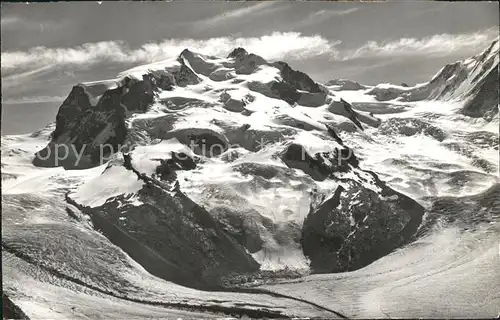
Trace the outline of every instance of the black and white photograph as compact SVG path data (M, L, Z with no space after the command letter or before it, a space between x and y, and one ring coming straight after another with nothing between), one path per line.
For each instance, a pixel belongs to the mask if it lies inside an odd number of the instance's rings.
M126 1L10 2L1 4L1 206L3 319L356 319L500 319L499 3L495 1L185 1Z

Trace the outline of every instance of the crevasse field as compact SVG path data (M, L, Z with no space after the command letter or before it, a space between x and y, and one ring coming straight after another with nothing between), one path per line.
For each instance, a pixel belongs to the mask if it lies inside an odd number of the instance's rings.
M445 67L428 82L412 87L384 84L372 87L341 79L318 85L306 75L237 48L227 57L206 56L185 49L178 58L126 70L114 79L78 84L61 106L57 121L32 134L2 136L2 237L3 291L31 319L86 319L239 317L382 318L386 317L461 318L490 318L500 315L500 215L498 89L498 39L481 54ZM408 220L397 216L403 194L422 207L421 221L392 247L382 241L377 220L386 219L390 236L403 234ZM56 144L88 146L78 166L34 159ZM333 250L329 261L322 261L307 233L320 225L324 243L333 225L342 236L340 249L328 241L323 250ZM102 144L128 145L127 152L112 152L101 165L93 152ZM325 155L344 148L353 152L358 162L339 163ZM292 146L301 146L301 151L314 159L304 163L292 157ZM312 219L327 209L332 213L315 226ZM344 190L335 206L328 207L340 186ZM172 159L181 153L189 164ZM397 192L387 197L385 187ZM387 248L372 256L379 245ZM367 172L374 172L387 187ZM209 154L201 148L214 146ZM380 211L369 202L380 203ZM490 87L496 80L496 92ZM386 204L395 212L384 210Z

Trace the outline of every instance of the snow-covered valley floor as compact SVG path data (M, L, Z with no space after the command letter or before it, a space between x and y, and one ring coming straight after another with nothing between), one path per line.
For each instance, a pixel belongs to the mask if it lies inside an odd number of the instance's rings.
M494 119L472 118L457 112L465 104L461 99L405 101L398 99L376 100L368 88L353 90L326 89L313 93L301 90L300 99L291 105L268 91L269 83L281 77L279 70L266 63L246 73L246 60L234 66L245 71L237 74L223 66L236 62L183 52L184 65L197 71L198 83L161 91L146 112L126 112L127 137L138 144L129 157L116 153L107 163L87 169L71 170L33 165L34 154L46 146L55 127L55 123L33 134L2 136L2 254L3 290L32 319L69 319L184 318L246 316L252 318L290 317L327 318L413 318L496 317L500 312L500 197L498 133L498 113ZM238 257L248 256L249 265L277 273L285 269L310 274L310 262L299 245L303 221L312 211L312 191L328 196L346 181L365 181L366 190L379 191L364 169L376 172L389 187L415 200L426 210L422 224L409 243L354 271L307 275L293 279L273 279L271 283L224 291L195 289L155 276L149 267L138 263L103 230L96 230L87 212L118 215L115 227L148 242L147 250L157 244L146 231L133 225L134 213L154 227L163 221L150 212L164 204L155 200L172 197L172 207L181 203L167 189L168 183L157 177L159 160L171 160L171 152L183 152L195 158L184 140L193 134L206 135L228 144L239 143L212 157L203 157L192 169L176 171L177 188L208 215L202 223L235 219L258 236L244 240L244 249L223 248ZM309 154L324 152L343 144L328 135L327 124L335 127L341 140L356 153L359 164L337 174L336 179L316 179L276 156L292 143L303 145ZM157 253L184 235L170 231L150 255L167 266L178 263L174 256L166 258ZM93 138L96 145L115 134L110 123ZM190 220L186 224L180 217L178 226L204 235L203 230ZM200 245L215 256L210 237ZM138 77L152 65L127 71ZM199 276L203 281L214 267L209 263ZM339 97L347 101L357 113L344 110ZM75 139L71 126L59 138ZM217 226L210 235L220 241L222 229ZM364 131L357 127L354 120L363 122ZM199 271L186 263L184 269ZM377 199L388 200L381 192ZM86 83L90 91L96 84ZM147 140L155 135L160 141ZM266 141L255 147L255 141Z

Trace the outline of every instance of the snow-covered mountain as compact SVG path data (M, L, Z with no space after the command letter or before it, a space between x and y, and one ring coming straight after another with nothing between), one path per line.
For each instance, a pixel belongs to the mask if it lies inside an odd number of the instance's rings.
M497 310L500 280L495 271L495 240L499 238L498 165L498 91L498 44L498 39L482 54L443 68L430 82L414 87L380 85L371 87L343 79L321 84L283 62L272 62L238 47L226 57L213 57L185 50L176 59L158 62L125 71L114 79L76 84L60 108L54 123L32 134L2 137L2 202L4 291L30 317L96 317L95 303L103 306L102 314L115 317L195 317L228 314L255 317L377 317L382 315L438 317L470 314L491 317ZM445 306L437 296L449 290L455 291ZM472 294L475 299L467 301L474 310L467 310L463 301ZM470 269L468 263L480 264L482 272ZM432 291L431 284L444 288Z
M383 101L396 99L402 101L437 100L452 100L467 101L460 112L471 117L483 117L486 119L493 119L498 113L498 94L499 40L497 39L485 50L481 53L465 60L446 65L428 82L411 87L399 86L387 84L379 85L369 89L368 94L374 95L378 101Z

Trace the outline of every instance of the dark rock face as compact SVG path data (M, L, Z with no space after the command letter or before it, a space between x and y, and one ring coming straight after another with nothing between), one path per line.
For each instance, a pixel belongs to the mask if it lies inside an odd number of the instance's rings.
M202 155L208 157L212 157L217 156L226 151L228 147L227 142L224 141L216 135L215 135L208 132L206 133L197 134L189 135L188 140L193 143L193 151L197 154Z
M273 66L279 69L283 80L279 82L273 82L271 86L272 97L278 98L283 100L290 104L298 102L301 97L301 93L296 90L307 91L313 93L321 93L322 91L318 84L311 79L308 75L302 72L293 70L287 63L279 61L271 64Z
M318 273L338 272L356 270L369 264L409 241L420 225L424 211L423 207L410 198L391 189L378 179L374 173L368 171L376 180L378 185L383 190L380 194L353 181L349 181L349 187L346 191L341 185L330 198L311 210L304 222L301 241L304 253L311 261L311 268Z
M432 88L432 90L428 90L427 96L420 97L419 101L426 98L438 98L443 97L451 93L463 83L467 78L469 74L467 70L463 68L462 62L458 61L458 62L451 64L446 65L437 76L430 80L429 84L429 88Z
M477 118L482 117L489 121L496 115L498 114L499 92L499 82L498 65L473 89L473 98L467 102L460 112L464 115Z
M347 102L345 100L341 99L341 103L343 104L344 108L348 114L348 118L354 123L362 130L364 130L362 125L360 121L359 120L359 114L353 110L351 105Z
M53 133L51 137L55 140L65 131L70 130L72 125L75 125L77 121L82 115L86 111L91 108L90 100L88 95L85 90L82 86L74 86L68 96L63 102L56 116L56 128Z
M245 210L240 212L236 212L231 208L227 206L218 206L211 210L211 213L222 226L222 229L240 245L245 248L251 253L255 253L262 249L264 243L262 239L261 235L265 230L264 226L272 226L273 224L271 220L264 217L254 210Z
M400 97L403 96L403 91L399 88L383 88L383 89L376 87L374 87L366 92L366 94L370 95L374 95L376 100L379 101L386 101L395 99Z
M302 170L315 180L322 181L328 178L333 172L346 172L350 170L349 164L356 167L358 165L358 161L352 150L345 146L341 149L336 148L332 152L316 153L313 157L306 151L304 147L298 144L292 143L285 150L281 155L281 158L288 167Z
M315 82L306 74L300 71L293 70L288 64L282 61L278 61L272 65L276 67L281 70L281 74L283 81L287 83L296 89L306 91L313 93L320 93L321 91L319 85Z
M301 235L301 244L305 255L310 259L313 272L321 273L338 272L358 269L369 264L411 240L421 223L425 209L415 201L389 187L373 172L359 169L359 161L350 148L345 146L331 127L329 133L342 146L330 152L318 153L313 156L309 155L303 146L296 144L289 145L280 156L288 167L302 170L315 180L320 181L328 179L342 183L326 201L323 196L313 193L310 212L304 222ZM337 173L350 172L360 179L337 177Z
M99 164L111 154L119 151L126 139L128 132L125 122L126 112L145 112L154 101L156 93L159 89L172 88L173 77L163 75L157 78L152 75L148 74L143 76L142 81L125 78L122 85L114 89L105 90L95 106L91 105L89 95L84 85L75 86L61 106L56 118L56 126L49 144L43 149L36 153L33 162L35 166L51 167L62 166L68 169L78 169L91 167ZM182 68L177 76L181 82L185 80L184 76L190 72L182 72ZM82 156L78 162L78 155ZM67 153L68 157L62 157Z
M500 193L500 184L498 183L478 194L464 197L445 197L435 200L432 205L431 211L436 218L444 218L445 221L449 223L454 223L462 227L473 228L479 224L484 223L488 223L496 221L500 218L500 197L498 196Z
M129 111L145 112L149 106L153 103L154 97L154 90L157 90L153 87L155 79L150 75L143 75L143 81L135 82L129 86L126 94L122 97L121 102L127 109Z
M144 112L153 103L155 92L157 88L155 79L150 76L144 76L142 81L134 81L126 78L124 84L117 88L105 91L95 106L91 105L88 93L86 93L84 86L75 86L68 97L61 106L56 119L56 127L48 146L36 153L33 162L34 166L42 166L46 167L63 166L67 169L87 168L98 164L111 153L118 152L127 135L127 128L125 122L125 115L126 111ZM79 154L83 156L78 163L77 158ZM64 157L66 151L70 156Z
M290 104L294 104L300 99L301 95L297 90L307 91L311 93L319 93L323 92L318 84L311 79L308 75L300 71L293 70L287 63L280 61L271 63L267 63L262 57L249 53L244 48L235 48L228 56L228 58L234 58L237 64L230 66L235 68L237 73L249 74L254 71L259 65L267 64L280 70L282 81L278 81L271 83L270 92L266 90L256 90L266 95L275 98L282 99Z
M235 68L236 74L250 74L256 70L259 66L267 63L266 60L259 56L252 53L248 53L245 49L240 47L233 50L228 56L228 58L233 58L235 61L235 63L226 66Z
M344 145L342 140L338 135L334 128L332 126L328 125L327 126L327 130L330 136L335 139L335 141L341 145Z
M249 54L248 53L244 48L240 47L239 47L235 49L228 55L228 58L232 58L241 59L245 56Z
M319 156L316 158L310 156L307 152L304 147L298 144L291 144L282 154L281 158L285 163L288 167L293 168L299 169L303 171L309 175L315 180L321 181L326 179L330 172L330 169L327 164L325 164L323 159Z
M446 137L446 136L443 130L432 125L422 120L414 118L391 118L384 122L380 125L379 130L382 134L386 135L390 135L397 134L407 136L412 136L416 134L424 134L429 136L439 141L443 141Z
M355 124L359 129L364 130L363 126L360 121L363 117L357 112L355 111L349 103L341 98L340 101L331 101L329 106L328 107L328 111L335 114L341 115L347 118Z
M174 73L175 80L177 86L184 87L188 85L192 85L197 84L201 82L201 80L191 68L186 65L182 59L179 59L180 64L181 62L181 67L179 71L175 72Z
M172 91L175 85L175 78L170 74L164 74L166 75L161 75L156 82L157 87L163 90Z
M285 101L290 104L293 104L298 101L301 95L294 87L286 82L274 82L271 86L272 97L274 97Z
M172 184L147 177L134 170L128 158L123 165L137 174L139 179L144 180L144 185L137 195L142 204L138 205L127 205L127 197L123 195L109 200L104 205L93 208L82 206L67 198L68 202L90 216L94 227L99 230L113 243L121 248L149 272L154 275L185 286L208 289L217 287L220 279L229 272L256 272L259 266L234 239L225 233L222 225L207 212L174 186L171 192Z
M174 172L180 170L192 170L196 168L196 162L190 157L184 153L179 153L171 152L171 158L166 160L160 158L160 165L156 169L156 174L160 179L165 180L175 180L175 176Z
M246 107L247 103L253 101L254 97L248 94L245 98L241 99L236 99L232 97L231 96L227 91L224 91L220 96L220 101L222 102L225 109L234 112L241 112L245 110L245 105Z
M18 319L29 320L29 318L15 303L10 300L8 296L4 293L2 293L3 310L2 308L3 319Z

